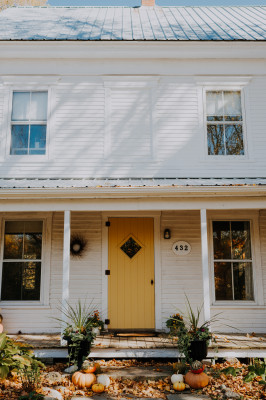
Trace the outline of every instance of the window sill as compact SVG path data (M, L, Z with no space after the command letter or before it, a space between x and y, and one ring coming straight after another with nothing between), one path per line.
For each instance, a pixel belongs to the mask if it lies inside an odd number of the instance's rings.
M211 305L211 309L212 308L220 309L218 308L225 309L263 309L261 310L266 309L266 306L264 305L260 305L256 303L234 304L228 304L222 303L224 304L213 303L215 304Z
M48 305L34 304L4 304L0 302L0 309L10 309L14 310L19 309L40 309L44 310L47 309L47 310L52 308Z
M248 164L258 162L255 160L250 160L249 158L241 156L209 156L207 159L207 157L199 161L202 163L207 163L214 162L224 164L225 161L233 162L238 163L248 163Z

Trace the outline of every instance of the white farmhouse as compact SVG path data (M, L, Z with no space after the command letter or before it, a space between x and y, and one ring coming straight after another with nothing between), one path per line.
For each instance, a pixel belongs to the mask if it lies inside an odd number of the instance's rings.
M1 224L0 305L7 331L28 333L57 332L59 327L51 317L60 316L60 302L92 301L97 305L108 328L114 330L164 330L167 317L184 307L186 294L194 308L204 302L205 319L221 311L224 324L219 326L220 332L232 331L231 325L241 332L266 332L266 7L157 7L152 0L143 0L141 7L75 7L11 8L0 13L0 219Z

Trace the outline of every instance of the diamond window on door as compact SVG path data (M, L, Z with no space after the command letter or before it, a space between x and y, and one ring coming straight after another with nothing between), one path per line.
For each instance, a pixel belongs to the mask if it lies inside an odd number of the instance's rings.
M140 251L142 247L131 237L129 237L125 243L120 247L123 252L131 259Z

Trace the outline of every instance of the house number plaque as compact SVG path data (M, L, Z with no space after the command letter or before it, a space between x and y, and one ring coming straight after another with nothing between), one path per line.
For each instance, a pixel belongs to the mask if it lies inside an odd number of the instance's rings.
M173 252L177 255L186 255L190 253L191 251L191 246L188 242L184 241L177 241L179 242L175 242L172 247Z

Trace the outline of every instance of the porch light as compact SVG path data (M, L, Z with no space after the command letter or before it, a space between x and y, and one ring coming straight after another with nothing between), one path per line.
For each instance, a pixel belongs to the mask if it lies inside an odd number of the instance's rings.
M171 237L171 233L170 229L165 229L164 232L164 239L170 239Z

